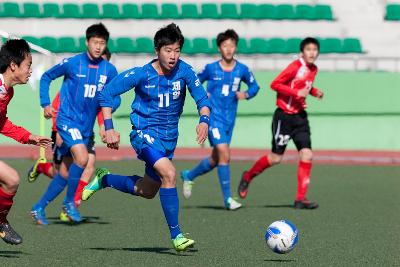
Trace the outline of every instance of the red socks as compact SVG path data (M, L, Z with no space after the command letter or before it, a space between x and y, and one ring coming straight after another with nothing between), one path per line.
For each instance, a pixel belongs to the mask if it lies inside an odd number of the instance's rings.
M14 197L16 193L12 193L12 194L5 192L0 186L0 223L4 223L7 222L7 218L6 220L7 215L13 204L13 197Z
M51 163L47 162L45 163L39 163L37 169L38 172L43 174L49 177L49 178L53 178L50 173L50 171L53 166L53 164Z
M300 201L304 200L307 192L310 181L310 177L312 164L311 162L306 162L300 161L298 167L298 186L297 190L296 201Z
M88 185L88 182L86 182L82 180L80 180L77 188L75 194L74 200L77 207L79 207L81 203L81 199L83 190L86 185Z
M252 168L244 173L243 178L245 181L249 183L253 178L262 172L267 168L271 167L271 165L269 161L267 156L262 156L264 157L259 158L256 162L252 167Z

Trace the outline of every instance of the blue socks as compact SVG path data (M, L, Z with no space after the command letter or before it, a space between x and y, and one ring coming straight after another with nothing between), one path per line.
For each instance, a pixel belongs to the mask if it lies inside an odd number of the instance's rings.
M137 180L141 179L142 177L134 175L135 176L125 176L121 175L107 174L109 175L105 175L102 179L102 183L103 187L111 187L116 189L122 192L129 193L133 195L136 195L134 191L134 187Z
M179 225L178 219L179 213L179 201L176 188L160 188L159 193L161 205L170 231L171 237L171 239L175 239L177 235L179 235L181 232Z
M227 203L228 198L232 197L231 196L230 185L230 169L229 165L218 165L218 175L221 188L222 191L225 204Z
M69 169L68 186L66 196L64 201L65 203L74 202L74 198L79 182L81 176L84 170L84 168L82 168L74 163L72 163Z
M192 181L197 177L210 171L215 167L213 166L211 166L208 157L207 157L200 161L198 165L188 172L190 173L187 174L187 178Z
M34 207L34 209L41 208L45 208L48 204L48 203L52 201L63 191L66 186L68 182L67 180L63 178L60 174L55 174L57 175L53 178L48 187L47 190L39 201Z

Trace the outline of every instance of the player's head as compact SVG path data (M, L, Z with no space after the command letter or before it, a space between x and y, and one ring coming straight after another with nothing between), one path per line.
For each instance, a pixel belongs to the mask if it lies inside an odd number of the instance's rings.
M301 54L306 63L310 64L314 63L317 58L319 54L320 45L318 40L316 38L308 37L304 39L303 39L301 43L300 44L300 48Z
M86 43L88 52L90 57L94 59L97 59L101 57L107 44L109 37L109 33L107 29L102 23L97 23L99 24L94 24L87 28L86 33Z
M32 61L32 57L29 45L25 40L21 39L11 39L13 40L8 40L1 46L0 53L0 74L6 74L11 75L12 81L12 85L19 84L23 84L27 83L32 72L32 67L31 69Z
M217 37L217 45L223 59L229 61L231 61L236 51L239 38L238 34L232 29L229 29L224 32L218 34Z
M110 61L111 57L111 53L107 47L106 47L104 51L103 50L102 58L105 60Z
M161 67L168 71L172 70L176 65L179 59L181 50L183 46L184 42L184 38L179 27L176 24L172 23L162 28L157 31L154 37L154 45L157 56Z

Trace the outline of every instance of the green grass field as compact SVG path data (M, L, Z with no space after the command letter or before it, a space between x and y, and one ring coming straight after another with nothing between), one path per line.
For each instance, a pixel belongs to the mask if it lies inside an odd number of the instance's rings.
M60 211L61 197L47 208L47 215L51 224L47 228L33 225L28 214L33 203L38 200L48 183L48 179L42 176L33 184L28 184L24 175L32 161L7 161L24 176L9 219L13 226L25 238L21 246L10 246L0 242L0 266L172 266L400 266L400 210L398 198L400 187L399 167L353 166L335 166L321 165L314 168L309 197L319 202L320 208L313 211L295 210L289 207L292 203L296 188L296 165L277 166L257 178L251 186L248 198L244 202L245 208L231 213L222 208L222 199L215 171L198 179L191 200L185 200L180 196L181 210L180 216L182 229L197 241L195 248L179 255L171 248L169 235L157 196L154 200L146 200L109 189L99 192L88 202L82 205L81 214L89 219L87 223L74 226L63 224L57 220ZM289 219L297 226L300 237L298 246L289 255L276 255L267 248L263 237L267 226L278 219ZM143 173L142 163L135 161L101 162L97 164L124 174ZM249 163L236 162L232 164L233 189L235 192L239 176ZM194 162L177 162L177 171L193 166ZM178 186L179 192L182 186L179 180Z

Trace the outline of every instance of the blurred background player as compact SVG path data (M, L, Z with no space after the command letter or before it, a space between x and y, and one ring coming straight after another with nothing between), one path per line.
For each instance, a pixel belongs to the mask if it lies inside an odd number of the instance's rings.
M300 45L301 57L293 62L282 72L278 76L271 84L271 88L277 92L277 99L276 103L278 107L274 113L272 125L272 152L266 156L261 157L251 168L243 173L242 178L238 187L238 193L241 198L246 198L249 185L253 178L264 171L267 168L280 163L288 143L292 138L299 153L300 161L298 167L298 182L297 193L294 204L294 208L299 209L314 209L318 207L317 203L307 200L306 195L309 186L313 154L311 148L310 128L307 113L305 110L306 106L305 99L309 94L320 99L323 97L323 92L314 87L313 84L317 71L317 67L314 63L319 55L319 43L317 39L308 37L303 40Z
M196 167L191 170L185 170L181 172L181 177L183 181L183 194L185 198L190 198L194 181L197 177L210 171L217 166L219 180L223 196L225 207L229 210L235 210L243 206L231 197L230 178L230 144L236 117L238 104L238 100L250 99L257 94L259 87L248 67L235 59L234 57L239 39L239 37L234 30L229 29L224 32L218 34L216 42L222 59L206 65L202 72L197 75L202 83L207 82L207 92L209 96L212 112L210 116L209 137L210 143L213 148L211 155L203 159ZM248 90L244 92L240 92L240 86L242 81L248 85Z
M108 147L118 149L119 143L119 135L113 128L111 110L113 96L122 94L135 87L135 99L133 100L131 117L132 129L130 136L131 143L139 158L146 163L144 176L125 176L112 174L106 169L98 169L94 178L84 190L82 196L82 200L87 200L97 191L103 188L110 187L126 193L151 199L159 192L161 205L169 228L173 246L178 251L182 251L193 245L195 241L185 237L180 230L179 221L179 200L176 187L176 171L172 160L178 137L178 122L183 109L187 86L196 103L200 118L197 128L197 141L201 144L206 140L208 127L210 110L207 95L198 78L191 66L179 59L181 50L184 43L184 38L178 26L174 24L170 24L156 32L154 39L154 44L157 58L142 67L136 67L119 74L100 94L100 103L103 113Z
M34 135L22 127L14 125L7 117L7 107L11 100L14 94L13 86L27 83L32 72L32 58L30 49L28 43L24 40L8 40L1 46L0 53L0 133L17 141L24 144L34 144L46 148L51 146L51 138ZM20 180L17 171L2 161L0 161L0 237L7 243L15 245L22 242L21 236L12 228L7 219L7 215L13 204L13 200L18 188Z
M44 158L39 158L28 172L28 181L32 183L36 181L39 175L43 174L52 179L58 171L62 160L62 155L60 151L60 147L56 145L57 130L56 125L56 120L60 102L60 94L58 92L52 102L52 129L51 136L53 143L52 147L53 149L53 162L49 162ZM78 208L81 202L81 197L83 189L88 183L93 175L95 168L95 148L94 133L89 143L88 148L89 158L88 163L82 175L77 188L74 199L76 205ZM97 116L99 127L99 132L101 139L105 142L104 120L100 110ZM120 95L113 98L113 113L120 106L121 102ZM102 56L104 60L110 61L112 55L107 47L104 51ZM68 218L63 210L60 215L60 219L63 221L68 221Z
M98 109L98 93L102 90L106 83L112 80L117 74L115 67L102 57L109 38L109 32L102 23L90 26L86 31L86 37L87 51L71 58L66 59L43 74L40 85L40 99L41 105L44 109L44 115L48 118L52 117L53 111L50 105L49 88L51 81L64 75L64 80L60 92L60 108L58 112L56 121L57 131L57 143L63 156L59 171L54 177L41 199L32 207L31 214L35 223L44 225L48 224L45 215L45 207L61 193L68 183L67 193L63 205L63 210L67 215L68 219L73 222L81 222L82 219L74 201L74 197L81 176L88 163L89 158L88 149L92 148L93 127Z

